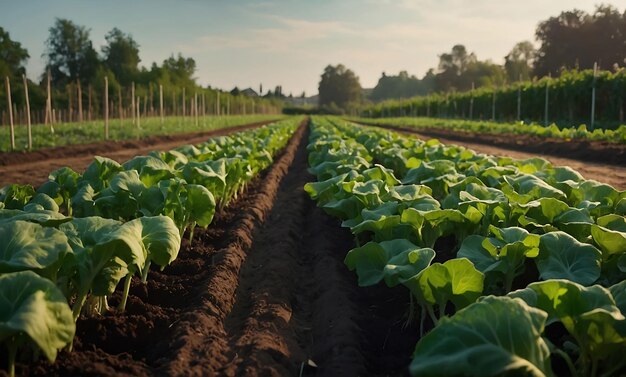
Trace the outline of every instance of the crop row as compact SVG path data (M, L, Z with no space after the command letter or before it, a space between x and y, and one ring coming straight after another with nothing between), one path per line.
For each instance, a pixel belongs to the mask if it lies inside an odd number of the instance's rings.
M116 311L124 311L133 275L139 275L144 283L153 263L162 269L176 259L180 249L181 238L188 229L191 243L195 226L206 228L212 221L216 211L228 205L258 173L272 164L274 155L285 146L297 127L299 121L292 119L252 130L215 138L196 146L188 145L164 152L153 152L146 156L138 156L122 164L97 156L82 174L65 167L51 173L48 181L36 189L29 185L9 185L0 190L0 343L7 348L10 374L14 374L14 363L18 349L36 358L40 351L53 362L59 350L71 344L76 329L75 324L81 313L89 315L101 314L109 309L107 300L116 290L121 280L125 279L122 297Z
M504 123L489 121L481 121L426 118L402 117L398 118L384 118L378 119L358 118L354 119L363 123L398 126L413 128L423 128L440 129L481 134L505 134L538 136L544 138L573 139L578 139L596 141L605 141L615 143L626 143L626 125L622 125L614 130L598 128L592 131L588 130L585 124L575 127L559 127L554 124L548 126L544 126L532 123L527 125L522 122L512 123Z
M350 228L358 245L345 256L345 264L357 274L360 287L384 282L388 287L403 286L410 292L411 314L419 314L421 336L414 353L409 372L419 376L470 375L491 376L516 373L537 376L559 374L582 375L613 375L626 367L623 355L626 344L626 195L608 185L585 179L569 167L556 167L541 158L522 160L484 155L462 147L441 145L437 140L423 141L384 130L324 119L315 119L308 147L310 169L318 181L307 184L304 189L328 213L342 220L342 226Z

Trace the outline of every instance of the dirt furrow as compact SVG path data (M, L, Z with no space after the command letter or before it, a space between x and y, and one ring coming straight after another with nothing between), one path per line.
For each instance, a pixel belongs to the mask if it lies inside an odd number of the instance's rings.
M184 314L176 325L172 336L176 341L173 352L175 357L165 362L157 369L168 375L212 375L229 361L226 351L228 339L224 326L224 321L232 309L235 301L240 269L252 244L252 235L257 226L264 222L271 209L280 183L292 162L306 126L302 125L293 137L282 156L273 164L269 172L264 178L261 188L255 195L255 200L239 220L239 225L232 230L228 246L213 255L213 272L210 278L201 284L201 290L198 297L199 305L194 309Z

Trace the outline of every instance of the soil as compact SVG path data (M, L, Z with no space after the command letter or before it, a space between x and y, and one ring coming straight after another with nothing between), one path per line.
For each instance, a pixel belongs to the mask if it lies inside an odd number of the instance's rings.
M529 135L487 134L480 134L439 129L413 129L405 127L382 125L375 125L380 127L418 136L423 139L438 138L442 143L461 145L482 153L501 156L507 156L520 159L535 157L543 157L558 166L569 166L579 172L587 179L592 179L609 184L620 190L626 190L626 144L543 138Z
M301 187L315 178L307 172L307 151L308 126L304 122L272 166L251 182L246 192L216 217L208 230L196 229L192 246L184 236L179 258L162 271L152 269L145 284L134 278L125 314L110 312L103 316L79 318L73 352L61 351L55 363L19 361L16 372L21 376L307 376L404 376L419 335L418 320L410 320L410 299L408 290L401 286L391 289L381 285L364 288L358 287L356 275L345 267L343 260L348 250L355 246L353 237L338 221L317 208ZM6 377L4 361L0 356L0 377ZM116 294L109 300L113 308L117 305L120 296ZM441 240L439 247L445 249L447 240ZM433 326L427 322L426 330Z
M18 362L16 374L26 376L145 376L158 375L291 376L295 375L314 376L404 375L419 333L412 327L406 328L409 295L407 289L358 288L356 275L345 268L343 257L353 245L352 235L337 222L315 206L302 189L305 183L314 179L307 171L306 143L308 128L303 124L272 167L251 183L246 193L221 213L207 230L196 230L193 246L185 238L178 258L162 272L152 269L144 286L138 279L133 280L126 313L109 313L101 317L79 318L73 352L62 351L53 365L43 360L36 363ZM118 302L119 293L109 299L113 308Z
M52 148L46 148L30 152L0 152L0 187L13 183L39 185L47 180L49 173L61 167L68 166L77 171L82 172L96 155L108 157L120 162L126 161L137 155L143 155L155 150L169 150L184 144L196 144L204 142L211 137L224 135L260 126L273 121L265 121L256 123L215 130L181 134L157 136L133 140L110 141L96 143L72 145Z

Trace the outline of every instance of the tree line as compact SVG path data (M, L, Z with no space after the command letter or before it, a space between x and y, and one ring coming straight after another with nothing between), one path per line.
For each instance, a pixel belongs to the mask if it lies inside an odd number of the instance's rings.
M256 105L256 112L271 112L280 111L280 101L274 95L265 99L257 98L253 99L236 93L225 92L198 85L194 77L197 67L194 58L172 54L158 65L155 61L148 67L140 66L139 45L131 35L115 27L105 35L105 44L99 52L94 48L89 29L66 19L57 18L53 26L49 28L49 35L45 43L44 57L46 66L38 81L27 80L31 107L36 120L43 121L43 110L46 106L48 80L50 81L52 106L59 114L58 121L76 121L81 114L84 118L101 116L105 81L107 77L111 112L114 117L131 116L139 103L139 111L147 115L155 115L159 108L159 97L162 90L165 112L169 115L189 115L197 95L201 96L205 114L218 114L251 112ZM8 77L11 83L11 95L15 110L19 113L25 103L23 77L26 73L25 65L30 56L27 50L18 42L11 39L8 31L0 27L0 78ZM0 89L0 106L3 110L2 123L6 123L7 92L4 83Z
M564 79L554 82L555 87L567 86L565 77L576 77L578 73L593 69L596 63L601 70L607 71L602 78L621 72L626 64L626 10L621 12L613 6L601 4L590 14L580 10L565 11L538 24L534 35L540 47L536 48L531 41L518 42L504 58L504 64L497 64L489 60L480 60L462 44L456 44L450 51L440 54L438 67L429 69L421 79L402 70L398 75L388 75L384 72L369 95L365 96L355 73L343 66L330 66L326 68L320 82L320 106L330 109L337 107L342 111L351 111L356 103L378 102L390 99L398 99L437 94L438 98L458 98L457 107L461 98L472 98L478 102L479 92L475 91L472 95L458 93L487 88L489 102L494 91L501 92L505 91L504 87L511 86L511 93L517 93L517 82L525 82L524 87L529 88L536 82L547 76ZM564 100L557 105L565 109L562 113L555 113L555 119L584 119L576 113L585 105L572 99L585 93L590 99L591 81L589 74L584 74L571 89L564 88L562 94L555 94L554 101ZM604 114L616 121L620 112L619 106L606 104ZM611 81L611 85L617 85L614 89L623 91L621 79ZM340 91L332 89L342 83L348 86ZM506 118L515 118L517 112L507 113ZM483 117L490 116L485 111ZM573 93L563 94L569 90ZM529 105L532 101L524 101Z

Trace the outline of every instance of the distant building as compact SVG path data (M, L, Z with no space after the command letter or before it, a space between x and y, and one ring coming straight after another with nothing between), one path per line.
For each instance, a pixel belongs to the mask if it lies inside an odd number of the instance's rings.
M257 92L251 88L248 88L241 90L240 93L249 97L257 97L259 96Z

